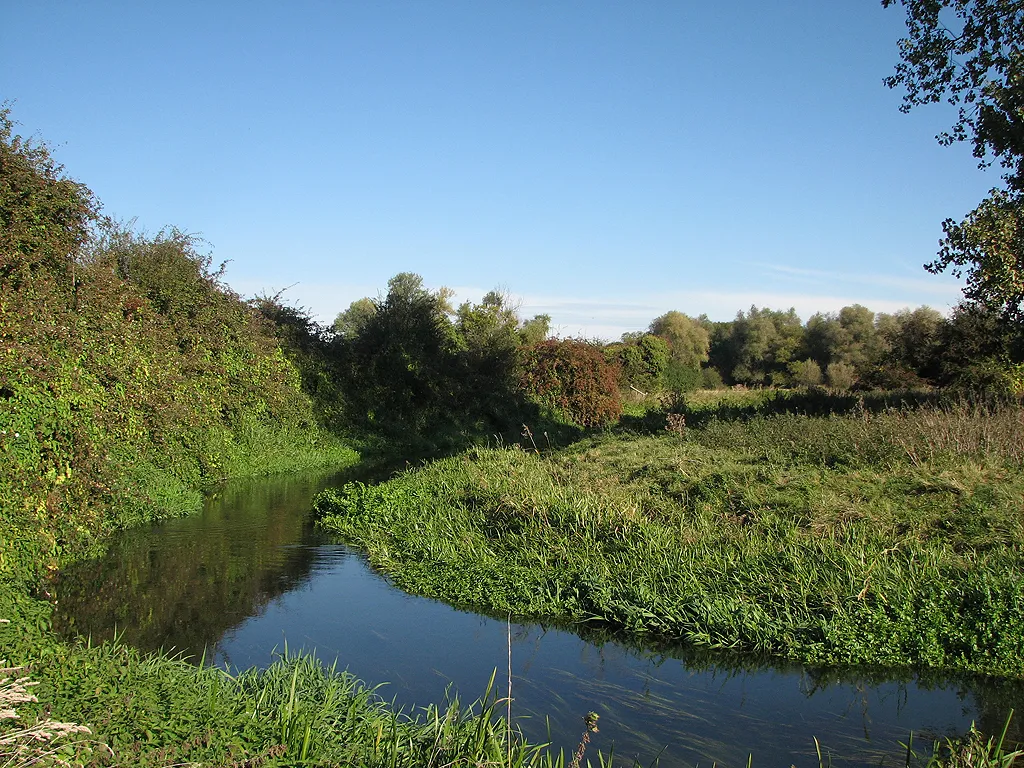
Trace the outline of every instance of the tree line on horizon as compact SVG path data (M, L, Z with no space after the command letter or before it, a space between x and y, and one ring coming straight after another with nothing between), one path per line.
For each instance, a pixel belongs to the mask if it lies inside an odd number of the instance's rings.
M385 295L355 301L328 326L316 323L305 310L284 304L279 297L260 297L252 302L273 324L322 412L338 429L402 440L412 435L436 440L442 435L497 435L546 418L583 428L615 422L627 398L731 386L784 388L825 386L839 390L904 390L942 387L1012 396L1024 392L1024 335L1020 324L975 302L964 302L948 317L926 306L886 314L854 304L834 313L816 313L804 324L795 312L753 307L722 323L672 310L653 320L645 331L629 333L612 343L576 338L550 338L550 317L539 315L523 320L507 294L492 290L479 301L453 305L451 290L428 291L419 275L401 272L390 280Z

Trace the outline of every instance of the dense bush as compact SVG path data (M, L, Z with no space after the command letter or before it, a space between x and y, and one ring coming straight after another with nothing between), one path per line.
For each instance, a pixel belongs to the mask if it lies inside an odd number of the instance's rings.
M798 386L802 386L807 387L819 385L822 380L822 371L820 365L812 359L807 359L803 361L797 361L789 363L789 371L792 383Z
M668 344L665 340L652 334L643 334L633 338L624 338L623 342L609 345L605 350L606 357L610 362L619 364L624 389L630 387L649 392L660 387L669 361L670 351Z
M666 368L664 379L666 389L671 392L678 393L690 392L702 387L703 379L702 370L698 367L685 365L675 360L671 360Z
M192 238L173 230L149 238L109 223L97 227L96 204L87 188L66 178L44 146L27 144L14 135L7 113L0 115L0 288L0 494L0 577L7 577L27 564L40 568L105 529L155 514L196 508L202 486L233 474L253 474L341 456L323 448L338 449L314 428L310 402L300 389L298 375L254 311L225 285Z
M585 427L604 425L617 419L623 413L618 384L619 373L617 365L607 362L599 346L581 340L568 339L546 341L520 350L519 379L524 390L541 404L560 412L572 422Z
M714 390L724 388L724 381L719 371L713 367L708 367L701 370L701 387L705 389L710 389Z

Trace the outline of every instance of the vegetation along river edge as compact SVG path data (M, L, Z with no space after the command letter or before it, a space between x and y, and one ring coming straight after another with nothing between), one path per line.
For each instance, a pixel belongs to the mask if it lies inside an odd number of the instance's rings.
M66 564L95 552L118 530L196 511L205 493L224 478L350 464L373 452L408 458L446 456L377 486L354 484L323 493L315 503L321 526L364 549L373 564L405 589L499 614L605 627L634 635L827 664L872 664L955 669L1024 678L1024 271L1021 267L1024 189L1019 3L882 2L905 7L910 23L892 86L907 86L906 109L946 97L969 104L944 140L973 140L976 157L1000 163L1003 183L960 223L949 220L932 270L966 276L965 300L947 317L926 308L881 316L858 304L802 323L796 312L753 307L727 323L670 312L612 345L550 337L548 316L522 322L500 291L453 308L447 289L429 290L410 272L394 276L385 296L355 302L328 328L273 295L246 300L229 288L200 239L172 228L150 235L104 215L91 190L67 176L44 144L17 136L6 105L0 108L0 765L469 766L578 766L593 723L589 718L577 754L525 743L502 714L499 684L472 707L456 701L414 713L398 713L352 677L307 657L287 656L266 670L227 671L118 644L60 640L50 630L52 578ZM938 751L939 763L1009 766L1018 756L998 739L972 733ZM938 23L943 8L962 23L955 38Z
M314 502L321 525L366 550L372 562L403 588L459 604L517 617L591 624L703 646L773 654L811 663L904 665L954 668L1019 677L1024 675L1024 555L1021 550L1024 488L1024 413L1019 406L984 407L959 405L836 416L779 415L738 421L708 420L704 425L658 436L614 435L594 438L542 455L531 447L479 449L436 462L375 487L355 483L322 492Z

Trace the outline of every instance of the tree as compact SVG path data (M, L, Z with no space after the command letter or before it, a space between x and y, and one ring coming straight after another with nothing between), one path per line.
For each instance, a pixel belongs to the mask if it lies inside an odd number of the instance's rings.
M874 312L857 304L842 308L838 314L816 314L809 319L804 333L804 344L809 356L823 368L835 363L843 363L854 367L859 374L863 375L878 361L883 350L883 345L876 331Z
M966 275L965 297L1017 320L1024 320L1024 193L994 189L984 201L959 224L948 218L943 224L945 238L941 241L938 259L925 266L931 273L939 273L950 267L951 273L958 278Z
M913 107L945 100L958 107L958 117L951 129L936 137L945 145L968 140L972 142L974 155L986 166L995 158L1006 170L1005 179L1014 190L1024 189L1024 57L1020 46L1024 36L1024 4L1018 0L882 0L883 8L901 3L907 12L908 37L899 41L901 63L896 66L896 73L885 80L890 89L902 86L906 89L901 110L908 113Z
M788 365L800 351L803 339L803 327L794 309L783 312L752 306L748 313L739 312L732 328L732 339L736 364L731 373L733 379L743 384L760 385L769 382L773 384L785 383L788 378Z
M858 304L842 307L839 313L838 320L841 331L841 346L838 361L852 365L859 374L866 371L878 356L879 350L876 340L874 312Z
M547 314L539 314L528 320L523 322L519 330L521 342L526 345L537 344L547 339L550 332L551 317Z
M832 313L817 313L808 319L805 330L805 348L810 357L824 368L833 362L838 360L841 354L842 338L843 333L837 316Z
M649 333L662 338L669 344L671 357L677 364L697 369L708 359L710 339L708 331L701 323L678 311L670 311L651 322Z
M377 312L377 305L372 299L365 297L351 303L348 309L338 314L333 322L333 331L343 338L354 338Z
M856 372L853 366L847 363L835 362L828 365L826 372L826 376L829 386L835 389L843 390L847 390L853 387L857 380Z
M1024 328L1018 323L1011 323L1005 316L978 304L964 303L956 308L948 322L944 323L939 332L937 346L940 351L938 378L941 384L956 384L961 382L973 366L980 364L1013 368L1024 362Z
M625 383L640 389L650 391L659 385L665 373L669 360L670 352L667 342L662 338L649 334L643 334L636 338L623 337L623 343L612 346L611 351L620 366Z
M822 380L822 370L819 364L812 359L807 359L802 361L797 361L789 363L789 370L793 383L798 386L807 387L815 386L820 384Z
M1021 321L1024 296L1024 50L1024 4L1019 0L897 0L906 10L908 37L899 42L901 62L885 84L906 89L901 110L944 100L958 107L958 116L951 129L936 137L943 145L969 140L982 168L997 161L1003 168L1006 190L995 189L961 224L947 218L937 259L924 266L935 274L949 269L957 277L967 274L966 297ZM898 4L896 0L881 0L884 7Z
M708 366L731 378L731 373L739 364L737 339L734 332L735 326L735 321L721 322L712 322L705 316L701 316L700 321L709 332L710 338Z
M519 322L515 307L507 295L499 291L490 291L483 298L480 304L475 305L468 301L461 303L456 312L455 326L460 344L465 350L482 355L510 355L520 341L517 332Z
M924 379L934 378L936 364L941 351L940 336L946 321L938 311L923 305L912 311L904 310L889 316L878 316L878 334L883 340L886 348L885 357L886 364L903 368Z
M447 315L447 295L440 292L432 293L423 287L422 278L412 273L401 273L389 280L387 297L374 303L376 308L349 343L353 370L352 398L360 407L369 425L397 436L421 435L453 409L458 400L455 335Z

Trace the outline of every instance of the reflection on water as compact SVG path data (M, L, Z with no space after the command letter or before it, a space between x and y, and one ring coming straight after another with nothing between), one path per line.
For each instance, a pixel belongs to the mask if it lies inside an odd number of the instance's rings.
M514 708L528 736L544 740L549 730L556 743L572 749L582 729L582 716L591 709L602 716L593 745L648 764L663 748L662 765L743 764L751 751L758 766L816 765L812 736L842 757L835 764L902 765L900 747L910 730L932 736L963 733L973 720L990 733L1000 730L1011 705L1024 712L1024 688L1019 683L966 676L914 675L886 670L818 670L696 653L682 648L645 649L535 625L512 625L395 590L347 547L330 542L311 528L307 515L312 494L351 475L329 477L289 477L226 485L201 515L127 533L112 544L107 557L70 568L59 581L57 625L62 631L107 639L116 631L124 641L144 649L171 649L238 667L270 663L275 648L306 648L328 662L335 660L371 684L388 682L379 692L407 709L443 700L449 684L471 700L482 694L494 670L502 692L507 681L508 633L511 628Z

